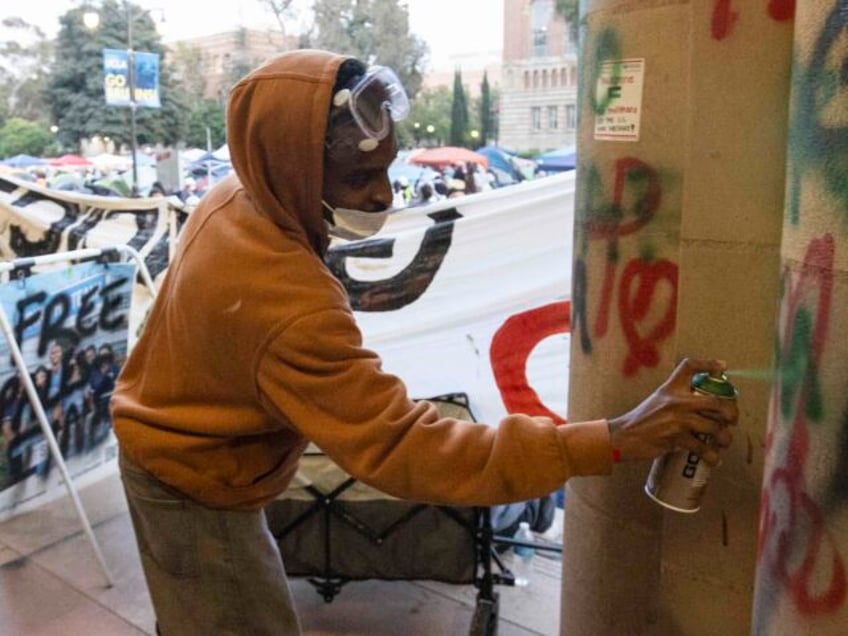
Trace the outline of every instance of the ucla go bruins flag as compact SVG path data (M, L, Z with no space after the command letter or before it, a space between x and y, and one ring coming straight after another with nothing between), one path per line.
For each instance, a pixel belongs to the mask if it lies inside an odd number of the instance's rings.
M134 96L136 105L146 107L157 108L161 107L159 92L159 54L113 49L104 49L103 53L105 98L107 105L122 106L131 106L130 84L131 80L129 63L133 62L134 70Z

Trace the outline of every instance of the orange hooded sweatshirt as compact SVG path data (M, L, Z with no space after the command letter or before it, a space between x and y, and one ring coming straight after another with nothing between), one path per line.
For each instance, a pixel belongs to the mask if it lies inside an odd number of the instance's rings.
M365 349L344 289L322 261L329 241L320 205L325 131L336 70L345 58L325 52L301 50L285 53L252 72L232 89L228 112L228 135L234 173L206 194L189 219L144 330L121 373L112 402L113 424L122 452L161 481L201 503L213 508L257 509L284 492L309 439L346 471L361 481L393 496L426 502L461 505L490 505L537 498L558 489L570 476L610 472L612 454L605 420L556 426L547 419L514 414L492 425L441 418L432 403L411 401L401 380L382 371L378 355Z

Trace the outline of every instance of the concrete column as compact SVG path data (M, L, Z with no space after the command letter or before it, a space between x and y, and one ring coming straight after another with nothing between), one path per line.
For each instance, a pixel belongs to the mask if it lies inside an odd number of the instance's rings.
M781 1L583 0L582 15L578 190L576 206L571 366L568 418L573 421L621 413L634 406L666 377L681 356L724 358L732 368L749 371L733 378L741 392L741 421L734 446L712 477L701 512L689 515L663 510L642 493L649 464L620 464L611 478L574 479L567 485L561 632L570 636L744 634L750 626L756 551L756 527L770 384L762 378L772 366L780 275L780 255L793 15ZM642 90L641 104L633 105L638 84Z
M848 73L848 2L841 0L808 0L798 3L793 63L786 203L781 253L782 285L777 343L777 369L768 424L766 468L762 492L759 545L752 633L758 636L842 636L848 632Z

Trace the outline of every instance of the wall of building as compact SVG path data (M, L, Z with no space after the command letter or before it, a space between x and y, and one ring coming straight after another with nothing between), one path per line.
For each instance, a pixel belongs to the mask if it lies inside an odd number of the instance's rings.
M504 42L503 65L500 88L499 119L499 145L521 151L547 151L574 144L576 131L577 63L577 49L565 22L553 14L553 0L541 0L548 12L546 31L546 45L544 51L533 48L533 22L534 0L504 0Z
M225 98L231 86L232 67L236 64L245 64L251 68L284 51L296 47L297 39L292 36L285 37L281 32L272 30L258 30L241 28L230 31L167 43L170 48L181 46L196 48L202 52L206 79L204 94L205 99L220 99Z
M571 480L567 488L562 618L563 634L689 636L750 633L757 550L757 531L776 329L775 311L781 291L780 270L793 18L773 10L781 2L710 0L590 0L582 4L586 27L581 56L578 192L576 207L569 417L571 421L616 415L630 409L662 382L680 358L688 356L724 358L740 391L740 424L722 466L714 470L700 512L688 515L663 509L642 493L649 466L644 463L618 465L612 477ZM642 91L639 106L617 109L611 96L639 85ZM600 127L620 118L621 133ZM623 72L624 60L636 70Z
M848 145L848 3L841 0L808 0L797 4L786 197L781 255L782 288L777 339L778 373L774 387L766 443L767 460L762 495L753 634L775 636L832 636L848 634L848 379Z

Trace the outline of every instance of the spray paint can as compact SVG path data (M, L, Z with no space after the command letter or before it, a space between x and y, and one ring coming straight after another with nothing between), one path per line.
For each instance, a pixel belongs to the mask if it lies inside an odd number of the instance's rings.
M710 466L701 460L699 456L687 449L660 456L654 461L645 486L645 492L657 503L672 510L685 513L694 513L700 509L702 499L710 473ZM694 393L716 396L725 399L736 399L737 391L724 374L697 373L693 378L691 386ZM697 437L706 443L710 441L712 436L698 433Z

